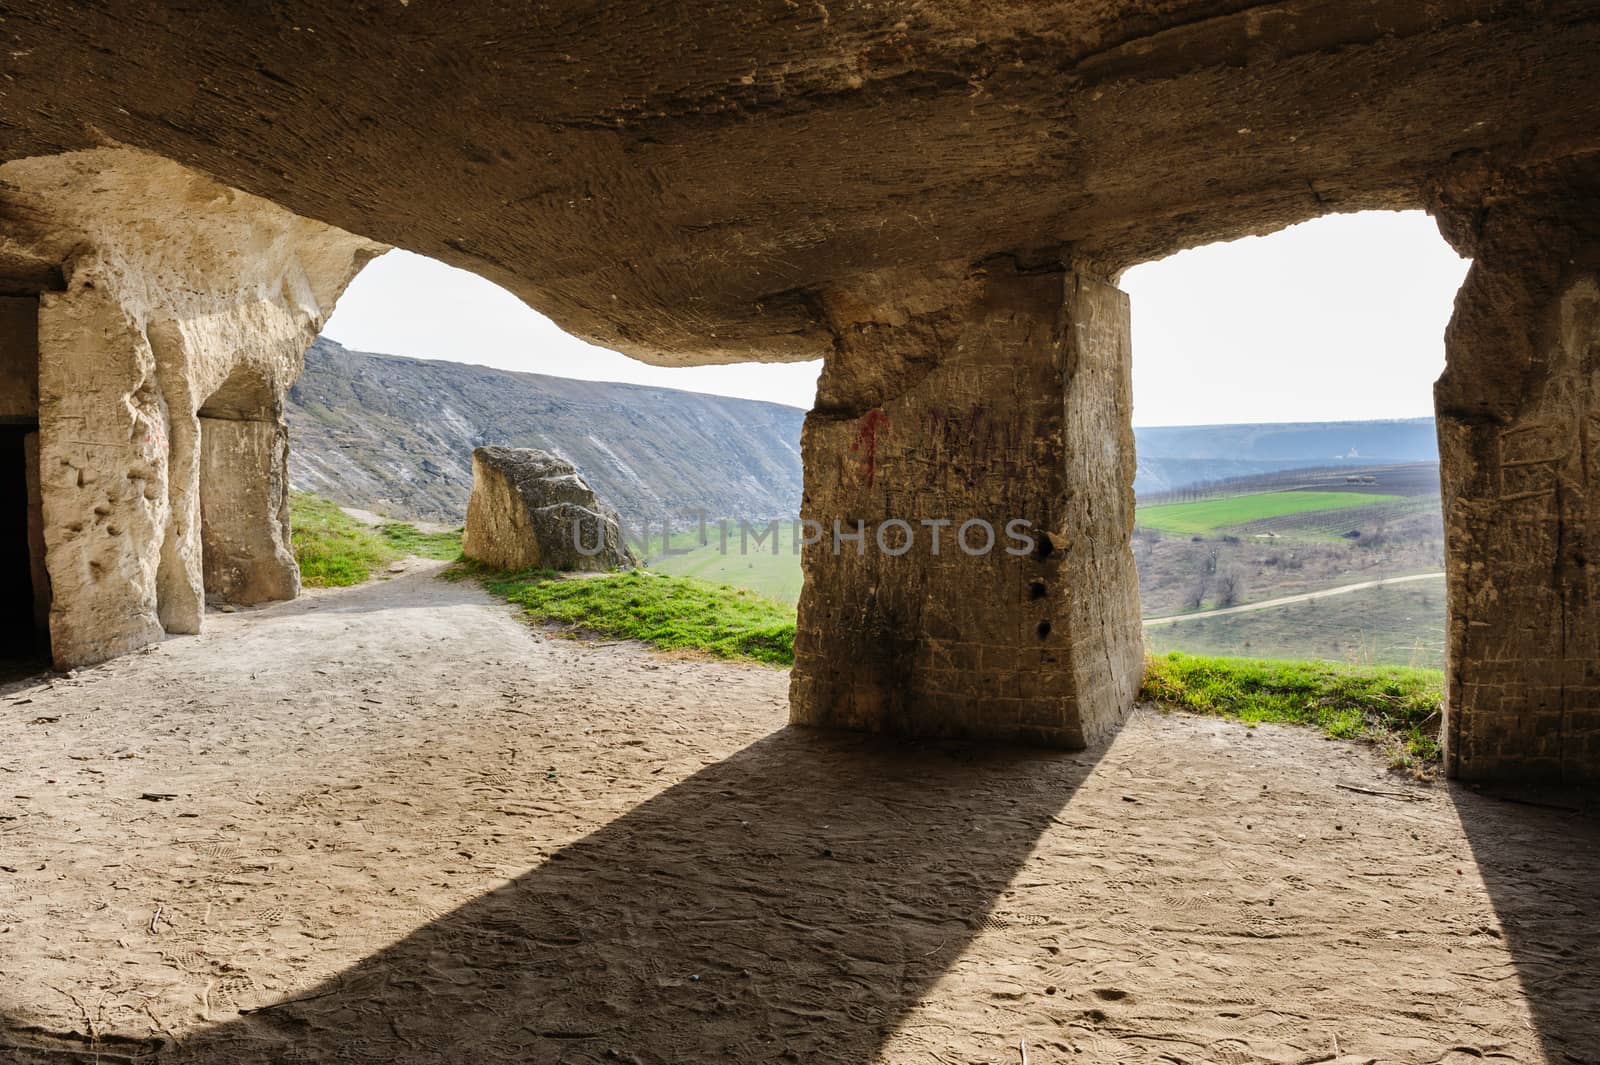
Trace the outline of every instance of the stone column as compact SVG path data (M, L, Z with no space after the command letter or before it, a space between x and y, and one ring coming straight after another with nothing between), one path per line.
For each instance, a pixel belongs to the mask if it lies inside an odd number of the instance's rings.
M806 548L791 694L791 722L917 736L971 736L1075 749L1114 732L1133 703L1142 672L1142 641L1132 553L1134 449L1131 427L1129 315L1126 294L1085 271L1057 266L1024 270L1008 259L974 267L873 275L823 301L837 340L802 435L806 482L803 514L822 535Z
M1448 572L1448 659L1445 743L1447 773L1463 779L1556 782L1600 778L1600 396L1600 172L1554 171L1458 177L1442 194L1437 213L1447 238L1474 261L1446 335L1447 368L1436 387Z
M200 502L204 586L207 597L228 603L251 604L296 598L301 579L290 541L287 463L288 450L287 429L278 419L249 420L202 416L200 420Z
M353 275L383 246L290 213L153 155L126 148L105 148L0 162L8 256L42 266L35 275L48 288L38 296L39 481L51 601L52 658L61 669L98 662L174 632L199 632L204 612L201 469L209 461L214 483L215 556L232 575L216 577L224 597L247 602L294 596L299 578L289 550L283 395L302 367L303 354ZM201 418L208 403L214 417L242 422L214 430L210 455L202 455Z
M47 565L52 591L50 622L52 655L59 668L95 663L159 639L164 634L156 613L159 548L168 517L166 422L156 381L155 360L141 324L132 318L94 269L84 269L66 291L41 294L39 308L40 477Z

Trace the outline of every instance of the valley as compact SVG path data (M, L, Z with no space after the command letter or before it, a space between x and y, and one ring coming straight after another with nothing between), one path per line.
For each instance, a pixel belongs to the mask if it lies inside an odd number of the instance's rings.
M653 572L746 589L793 609L802 588L800 558L791 541L801 493L800 432L805 413L792 407L640 386L593 382L356 352L321 338L306 355L306 370L289 395L292 479L297 488L390 518L460 524L470 489L472 447L492 443L543 448L568 458L619 513L638 553ZM1393 577L1440 572L1444 557L1432 419L1394 421L1161 427L1137 430L1139 507L1133 545L1145 618L1164 618ZM1148 645L1157 650L1437 665L1442 660L1443 594L1416 587L1152 628ZM740 543L739 518L757 525L778 519L781 543ZM715 519L733 518L727 549L721 545ZM670 552L663 551L662 523L671 523ZM695 512L710 520L702 544Z
M1352 472L1302 471L1286 490L1259 490L1285 482L1281 472L1230 481L1227 496L1138 507L1133 543L1143 615L1151 620L1293 596L1388 578L1439 573L1443 567L1443 535L1435 468L1423 463L1394 467L1362 467ZM1444 596L1442 578L1421 585L1379 589L1224 618L1205 619L1147 628L1149 650L1440 667L1443 661ZM792 548L790 526L784 526L776 554L769 543L741 545L736 531L724 551L714 526L704 544L695 532L674 533L668 555L657 536L645 554L652 571L743 587L792 606L798 600L802 579L799 555Z

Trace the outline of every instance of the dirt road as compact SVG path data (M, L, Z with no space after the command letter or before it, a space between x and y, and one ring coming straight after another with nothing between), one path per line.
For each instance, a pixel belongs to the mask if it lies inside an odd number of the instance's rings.
M1105 750L1063 753L881 740L784 728L786 674L765 668L669 658L633 647L544 639L470 585L440 582L424 564L387 582L207 620L207 632L65 678L14 686L0 709L0 1061L29 1065L102 1061L495 1064L505 1062L1020 1062L1141 1062L1592 1062L1600 1043L1600 832L1582 816L1392 780L1370 752L1306 732L1140 712Z
M1183 621L1203 619L1274 608L1389 585L1444 578L1444 572L1436 572L1370 580L1321 590L1228 607L1142 620L1145 627L1158 626Z

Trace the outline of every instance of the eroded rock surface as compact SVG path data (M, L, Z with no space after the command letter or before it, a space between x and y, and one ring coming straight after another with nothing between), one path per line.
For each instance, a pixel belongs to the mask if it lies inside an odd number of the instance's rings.
M420 3L333 6L320 0L198 5L175 17L167 4L37 0L8 8L1 30L0 158L37 155L117 141L160 153L308 217L439 258L499 281L577 335L656 363L820 357L832 344L812 294L861 272L1062 246L1104 265L1104 274L1199 243L1261 233L1332 211L1422 207L1430 175L1466 153L1525 163L1600 145L1600 8L1591 0L1287 0L883 0L873 3L722 0L685 4L556 2L514 7Z
M473 485L463 539L463 555L505 570L537 568L565 571L608 571L636 564L624 541L617 514L602 503L572 464L541 450L488 446L473 451Z
M286 543L283 396L300 367L303 354L351 277L384 246L296 216L258 198L228 189L165 159L126 149L99 149L0 165L0 285L35 293L39 451L45 557L51 586L50 631L53 659L62 668L99 661L173 633L199 632L207 594L250 602L293 595L299 579Z
M839 355L829 362L802 440L807 472L806 516L821 528L816 542L806 547L791 701L793 722L920 735L967 735L1079 748L1109 735L1131 708L1143 664L1137 583L1130 545L1134 509L1128 302L1121 291L1079 269L1022 270L1001 259L972 270L950 265L923 275L883 275L826 301L839 338Z
M1467 779L1600 780L1600 489L1600 173L1600 161L1494 174L1469 169L1442 189L1438 210L1446 233L1473 262L1447 333L1447 369L1436 385L1448 569L1446 760L1451 774Z

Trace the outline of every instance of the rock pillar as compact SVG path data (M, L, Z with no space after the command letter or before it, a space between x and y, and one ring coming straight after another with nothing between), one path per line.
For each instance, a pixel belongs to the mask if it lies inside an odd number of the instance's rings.
M156 561L168 516L166 423L155 376L155 359L141 325L130 316L107 285L90 282L39 297L40 476L47 565L53 593L50 620L52 653L59 668L101 661L159 639L164 633L157 615Z
M1060 266L1023 270L1007 259L971 268L875 275L823 301L837 339L804 430L806 548L791 694L791 722L918 736L971 736L1075 749L1098 741L1118 726L1134 700L1143 667L1137 584L1132 554L1134 447L1131 425L1129 309L1126 294L1088 272Z
M1586 171L1476 175L1458 179L1442 193L1438 213L1445 236L1474 261L1447 333L1447 368L1436 387L1448 572L1448 657L1445 743L1447 772L1462 779L1559 782L1600 778L1600 346L1600 167Z
M200 631L206 594L244 603L295 596L299 579L289 547L283 395L301 369L303 355L347 283L383 246L303 218L156 157L122 147L0 162L0 217L10 260L28 263L37 293L37 466L53 660L61 668L92 664L171 634ZM29 379L0 371L0 402ZM0 305L0 335L14 334L6 308Z
M290 541L287 428L275 419L250 420L200 417L200 499L204 588L207 597L226 603L251 604L295 598L299 594L300 577Z

